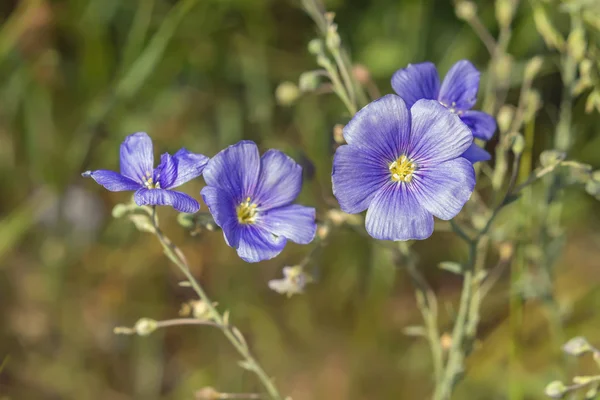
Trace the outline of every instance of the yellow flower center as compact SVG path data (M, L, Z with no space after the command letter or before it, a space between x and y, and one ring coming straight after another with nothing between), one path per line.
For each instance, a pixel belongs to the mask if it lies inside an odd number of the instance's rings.
M389 165L389 170L391 174L391 179L396 182L409 182L413 179L413 174L417 167L416 163L411 161L404 155L403 155Z
M247 196L246 200L236 207L237 216L240 223L245 224L252 224L256 221L257 213L257 205L251 202L251 198Z
M154 182L154 180L151 172L147 172L144 181L144 186L148 189L160 189L160 182Z

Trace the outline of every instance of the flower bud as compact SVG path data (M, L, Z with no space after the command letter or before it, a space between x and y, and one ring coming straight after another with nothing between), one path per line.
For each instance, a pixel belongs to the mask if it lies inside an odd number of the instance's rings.
M524 75L525 80L530 81L534 80L535 77L538 73L543 63L543 58L540 56L535 56L526 63Z
M506 54L498 57L495 67L495 74L499 82L507 83L509 81L512 68L512 64L513 64L511 56Z
M287 81L281 83L276 90L275 96L278 103L283 106L289 106L293 104L300 96L300 92L297 86L292 82Z
M553 150L546 150L541 153L540 158L540 163L542 167L553 166L551 165L556 165L562 161L566 158L566 154L560 151L552 149Z
M339 35L337 31L337 24L332 24L328 27L326 35L326 44L329 49L333 51L339 48L341 44L341 40Z
M345 140L343 135L343 131L344 125L340 124L336 124L333 129L333 138L335 143L340 144L344 144Z
M299 78L299 82L298 87L301 92L311 92L317 89L320 83L318 75L315 71L308 71L301 74Z
M533 15L536 28L546 44L550 48L554 48L560 50L564 47L564 39L561 35L551 23L546 12L542 6L538 5L539 6L534 7Z
M476 6L473 2L469 1L460 1L456 6L455 12L458 18L462 20L467 21L471 20L476 14L477 10Z
M119 203L114 206L112 210L112 214L113 218L120 218L126 215L130 210L130 208L125 204Z
M531 121L535 116L535 115L541 106L541 97L538 91L532 90L527 92L526 97L524 116L525 121Z
M515 113L514 107L510 105L503 105L498 112L497 119L498 126L501 132L506 132L509 130L512 123L514 119Z
M588 113L592 112L595 108L599 113L600 111L600 90L596 89L589 94L589 95L586 101L585 108L585 112Z
M153 332L157 329L157 321L147 318L141 318L141 319L137 321L134 327L135 332L140 336L147 336Z
M566 353L573 356L579 356L593 349L588 342L584 337L579 336L569 340L568 342L563 345L562 350Z
M318 55L316 59L317 65L318 65L328 70L332 68L333 68L333 64L331 62L329 58L322 54L320 55Z
M323 41L320 39L316 38L311 40L308 44L308 52L316 56L320 55L324 53L324 48Z
M562 398L565 393L567 392L567 388L562 382L558 381L554 381L552 382L546 386L545 390L545 394L550 397L554 399L558 399Z
M495 6L496 10L496 17L498 22L500 26L505 28L510 26L512 20L513 14L515 7L513 0L496 0Z
M584 58L586 51L587 45L585 35L583 28L577 28L572 31L569 35L567 41L567 49L572 56L576 61L580 61Z
M512 152L516 155L518 155L522 154L525 148L526 143L524 138L522 134L518 133L515 133L512 138L512 143L511 148Z

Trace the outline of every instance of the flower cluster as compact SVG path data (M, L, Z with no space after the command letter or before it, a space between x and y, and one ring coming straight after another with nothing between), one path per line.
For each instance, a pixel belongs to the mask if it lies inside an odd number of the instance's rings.
M435 65L428 63L411 65L396 72L392 79L392 86L398 95L388 95L365 106L342 130L347 144L337 148L333 164L332 179L333 191L343 211L351 214L367 210L366 227L369 234L376 239L391 240L425 239L432 234L434 226L433 215L446 221L456 216L471 196L475 185L475 175L472 163L490 159L489 153L473 143L473 137L489 140L497 127L493 117L482 112L469 110L475 105L480 74L470 62L463 60L452 66L441 86Z
M476 101L480 74L470 62L463 60L453 66L441 84L435 66L430 63L411 65L396 72L391 81L397 95L390 94L372 102L359 111L342 130L347 144L338 148L334 157L332 176L333 192L343 211L353 214L367 210L366 229L375 239L392 240L426 239L433 233L433 215L446 221L456 216L470 197L475 185L475 175L472 163L489 159L491 155L472 142L474 138L489 140L497 128L494 119L485 113L471 110ZM261 157L255 142L242 141L223 150L211 158L182 149L172 156L166 153L161 156L160 164L155 169L152 142L147 134L140 132L127 137L120 147L120 173L106 170L90 171L83 173L111 191L135 191L134 200L139 205L168 205L183 213L196 213L201 206L193 197L173 189L201 175L206 183L201 195L217 225L222 229L226 243L237 250L238 255L247 262L255 262L275 257L282 251L288 240L305 245L313 240L316 230L314 208L293 204L302 187L302 167L279 150L268 150Z
M302 187L302 167L280 151L270 149L260 158L257 145L249 141L243 141L222 151L211 159L203 155L192 153L185 149L180 150L172 156L166 153L161 156L161 162L157 168L153 168L154 161L152 141L146 133L140 132L128 136L120 147L120 173L107 170L88 171L83 173L83 177L90 177L110 191L135 191L134 200L139 205L168 205L183 213L196 213L201 206L191 195L171 190L203 174L207 185L202 191L202 195L217 224L222 228L227 244L237 250L239 256L247 262L255 262L272 258L280 253L288 240L303 244L311 242L316 232L315 209L293 204Z

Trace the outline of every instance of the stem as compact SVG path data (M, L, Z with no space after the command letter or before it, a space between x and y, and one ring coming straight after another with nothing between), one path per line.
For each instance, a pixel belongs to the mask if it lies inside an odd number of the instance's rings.
M406 269L410 277L415 288L416 294L417 304L422 316L427 332L427 338L432 355L432 362L434 370L434 375L436 384L441 380L443 369L443 352L437 320L438 315L437 306L437 299L433 290L425 278L417 268L415 257L411 255L409 247L406 242L399 242L398 251L405 262Z
M214 307L211 300L191 273L187 261L180 250L165 236L159 226L156 211L156 207L154 206L151 218L155 231L156 235L164 249L166 255L181 271L185 276L193 289L209 310L211 319L221 328L225 336L243 358L249 370L253 371L257 376L263 385L270 397L274 400L281 400L282 398L274 384L266 373L250 352L243 337L236 328L229 325L227 318L220 314L218 310Z

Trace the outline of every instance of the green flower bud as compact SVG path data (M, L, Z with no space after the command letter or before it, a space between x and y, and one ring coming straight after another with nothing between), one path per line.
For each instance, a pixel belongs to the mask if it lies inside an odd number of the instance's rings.
M569 35L567 41L567 49L572 56L576 61L580 61L584 58L586 51L587 45L583 28L579 28L572 31Z
M519 133L515 133L512 138L512 143L511 147L512 151L515 155L519 155L522 154L525 148L526 143L524 137Z
M278 103L283 106L289 106L293 104L300 96L300 92L297 86L292 82L287 81L281 83L277 88L275 94L276 99Z
M545 390L545 394L550 397L555 399L559 399L562 398L567 391L567 388L562 382L558 381L554 381L552 382L546 386Z
M598 89L594 89L589 95L586 101L585 108L585 112L587 113L591 113L595 108L599 113L600 111L600 90Z
M134 327L136 333L140 336L147 336L153 332L157 329L157 321L147 318L141 318L141 319L137 321Z
M509 130L514 119L515 113L514 107L510 105L503 105L500 109L497 116L497 120L498 126L501 132L506 132Z
M533 15L536 28L546 44L550 48L554 48L560 50L564 47L564 39L556 28L552 24L545 11L543 7L538 5L534 7Z
M551 165L556 165L562 161L566 158L566 154L560 151L552 149L553 150L546 150L541 153L540 158L540 163L542 167L553 166Z
M319 87L320 82L318 74L314 71L309 71L301 74L299 78L299 82L298 87L301 92L311 92L315 90Z
M324 53L324 45L322 40L317 38L316 39L312 39L308 44L308 52L316 56L320 55Z
M114 206L112 210L112 214L113 218L120 218L126 215L130 210L130 208L125 204L119 203Z
M472 20L476 14L477 10L476 6L473 2L469 1L460 1L456 6L455 12L458 18L462 20L467 21Z
M333 51L339 48L341 44L341 40L339 35L337 31L337 26L336 24L332 24L328 27L326 37L326 44L329 49Z
M588 342L584 337L579 336L569 340L568 342L564 344L562 348L565 353L575 356L579 356L593 349Z
M526 65L524 74L525 80L532 81L538 73L543 63L543 58L540 56L536 56L534 57L528 61Z
M513 14L515 7L513 0L497 0L495 4L496 12L496 17L498 22L501 27L509 27L512 20Z

